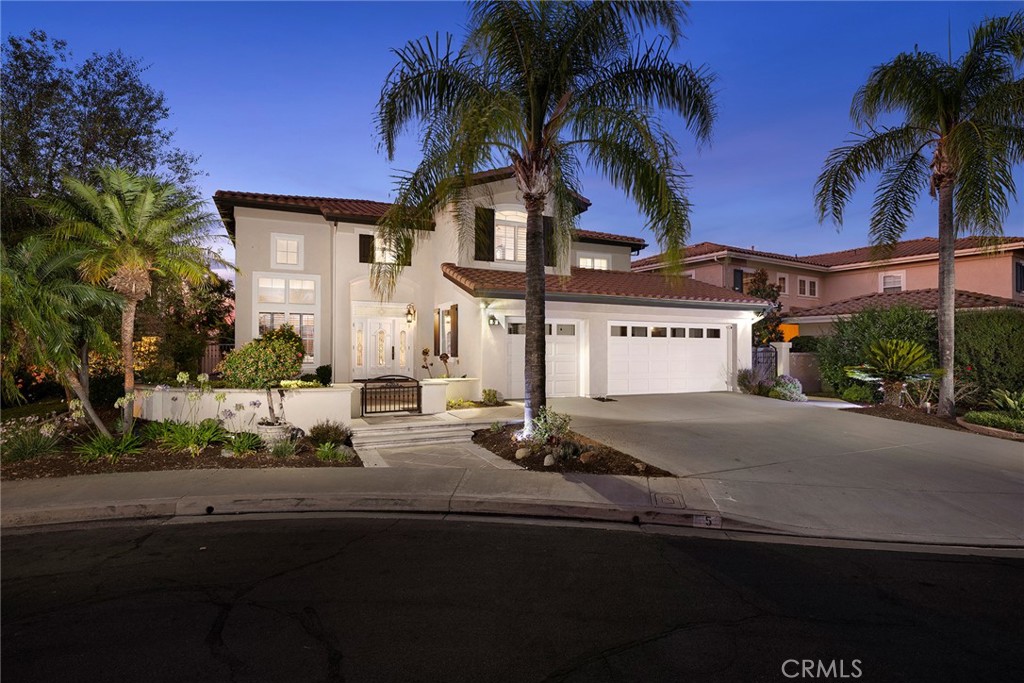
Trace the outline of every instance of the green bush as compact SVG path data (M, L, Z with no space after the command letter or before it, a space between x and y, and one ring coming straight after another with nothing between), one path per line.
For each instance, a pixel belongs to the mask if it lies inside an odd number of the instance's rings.
M846 367L861 365L867 361L867 350L873 343L887 339L901 339L920 343L932 354L937 348L937 328L933 317L928 313L916 308L904 306L897 306L887 309L869 309L845 319L834 320L832 336L821 338L818 344L818 355L821 378L840 394L855 382L846 373Z
M355 454L354 450L348 446L336 444L332 442L326 442L318 446L314 454L319 460L327 462L347 462L351 461Z
M323 386L330 386L332 383L332 366L329 364L325 364L317 367L315 370L315 374L317 378Z
M999 411L973 411L966 413L963 417L964 420L971 423L980 425L1024 434L1024 419L1016 417L1005 412Z
M261 336L260 340L268 343L280 341L289 344L296 354L301 354L301 358L305 356L305 347L300 336L291 325L286 324L276 329L267 331Z
M761 396L768 396L773 386L773 380L762 367L758 366L754 368L746 368L739 370L737 377L737 382L740 389L743 393Z
M119 436L107 436L100 434L96 434L88 440L80 443L76 449L82 462L92 462L106 457L111 463L116 463L121 457L140 453L144 442L142 438L133 434L127 433Z
M309 386L323 386L316 374L310 373L304 373L299 376L298 380L305 383L309 383Z
M777 378L769 391L768 396L772 398L795 402L806 402L807 398L802 391L802 385L799 380L794 377L787 375L782 375Z
M790 339L791 345L792 343L791 352L795 353L808 352L816 352L818 349L818 345L821 338L812 336L796 336Z
M12 420L3 424L3 434L0 438L2 445L2 462L15 462L48 455L58 452L62 438L60 431L53 423L40 423L39 418L34 416L20 420Z
M541 444L561 439L568 433L571 420L570 415L558 413L544 406L533 420L533 430L532 441Z
M250 432L240 432L231 436L228 444L236 456L244 456L262 450L264 447L262 440L257 434Z
M965 311L956 313L955 344L955 375L978 385L978 398L989 396L993 390L999 388L1015 391L1024 390L1024 310L1010 309L987 311Z
M231 386L239 388L265 389L283 380L296 376L301 372L303 353L297 351L294 345L286 339L273 339L271 340L255 340L228 354L219 367L224 378Z
M307 436L314 445L318 446L328 442L351 446L352 430L347 426L339 422L328 420L324 420L316 423L309 430Z
M841 398L846 401L852 403L866 404L876 402L876 391L870 386L857 383L849 386L842 391Z
M271 453L274 457L281 458L285 458L294 455L297 450L297 445L295 441L287 439L273 445L271 449Z
M500 402L497 390L488 388L482 390L482 403L486 406L497 406Z
M201 454L203 450L215 444L221 444L230 443L231 438L229 433L223 428L217 420L210 418L201 421L197 424L183 423L167 423L164 434L160 436L158 442L160 446L168 450L188 453L194 458Z
M1003 412L1017 419L1024 419L1024 389L1015 392L1002 389L996 389L991 392L990 398L983 404L997 411Z
M577 460L586 449L583 445L571 439L564 439L554 446L552 453L554 457L557 461Z
M474 408L475 404L471 401L461 398L457 398L446 401L446 410L453 410L470 408Z

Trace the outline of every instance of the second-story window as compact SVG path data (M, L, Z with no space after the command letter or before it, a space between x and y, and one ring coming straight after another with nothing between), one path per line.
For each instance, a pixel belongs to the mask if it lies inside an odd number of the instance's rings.
M816 279L804 278L798 278L798 285L797 287L799 296L818 297L818 282Z
M271 267L279 269L299 270L303 269L303 236L273 233L271 237Z
M500 210L495 212L494 243L494 257L496 261L526 262L526 212L510 210Z
M886 293L901 292L904 288L904 271L897 271L893 272L885 272L880 274L879 281L879 286L880 292Z
M600 257L593 257L579 256L579 267L583 268L601 270L608 270L608 259Z
M788 294L787 285L787 276L781 274L777 276L777 284L780 294Z

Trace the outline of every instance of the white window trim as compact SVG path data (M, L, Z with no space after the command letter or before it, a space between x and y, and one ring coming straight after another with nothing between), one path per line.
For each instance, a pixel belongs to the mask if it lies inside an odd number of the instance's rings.
M280 279L282 274L273 272L253 272L252 277L252 320L251 325L252 339L259 338L259 314L265 312L270 313L283 312L286 316L290 314L314 314L316 318L313 343L313 355L303 359L303 365L319 365L321 340L323 335L324 317L321 311L321 276L316 274L296 273L285 276L285 303L262 303L258 301L259 291L259 278L263 277ZM313 304L294 304L288 303L289 279L313 280L315 284L315 300Z
M785 288L779 291L780 296L788 296L790 292L790 285L792 278L788 273L776 272L775 275L775 284L778 288L779 284L779 279L782 278L785 280Z
M818 278L802 277L798 277L797 284L796 296L807 298L820 298L820 282ZM799 284L802 282L807 283L805 289L808 292L804 294L800 294ZM815 294L809 294L811 281L815 283Z
M610 270L612 261L611 257L607 253L599 252L576 252L576 266L578 267L585 268L580 264L581 259L587 258L592 260L601 259L605 261L605 267L603 270ZM594 268L593 265L589 268L594 269L601 270L600 268Z
M906 291L906 270L901 270L897 271L884 271L879 273L878 282L878 293L884 293L884 281L885 277L898 276L900 279L900 291Z
M270 246L271 250L270 259L270 268L279 270L300 271L304 268L304 236L302 235L279 233L271 233L271 239ZM277 261L277 241L283 239L296 241L298 250L297 264L282 264Z

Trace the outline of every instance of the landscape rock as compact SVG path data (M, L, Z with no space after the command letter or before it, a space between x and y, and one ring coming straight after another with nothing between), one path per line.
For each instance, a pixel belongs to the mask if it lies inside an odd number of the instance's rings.
M525 458L530 455L530 448L520 448L516 450L515 455L516 460L521 460Z
M647 466L645 463L637 462L638 463L634 463L634 465L640 473L642 473L646 470Z
M594 451L586 451L579 456L580 462L584 464L588 464L596 459L597 455Z
M553 454L549 454L545 456L543 464L545 467L549 467L555 465L555 459Z

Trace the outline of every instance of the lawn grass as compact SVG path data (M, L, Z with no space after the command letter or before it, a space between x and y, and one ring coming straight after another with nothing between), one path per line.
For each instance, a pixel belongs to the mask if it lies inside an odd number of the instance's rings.
M7 420L35 416L41 416L56 412L63 412L67 409L63 399L59 398L47 398L37 402L3 408L0 412L0 420Z

